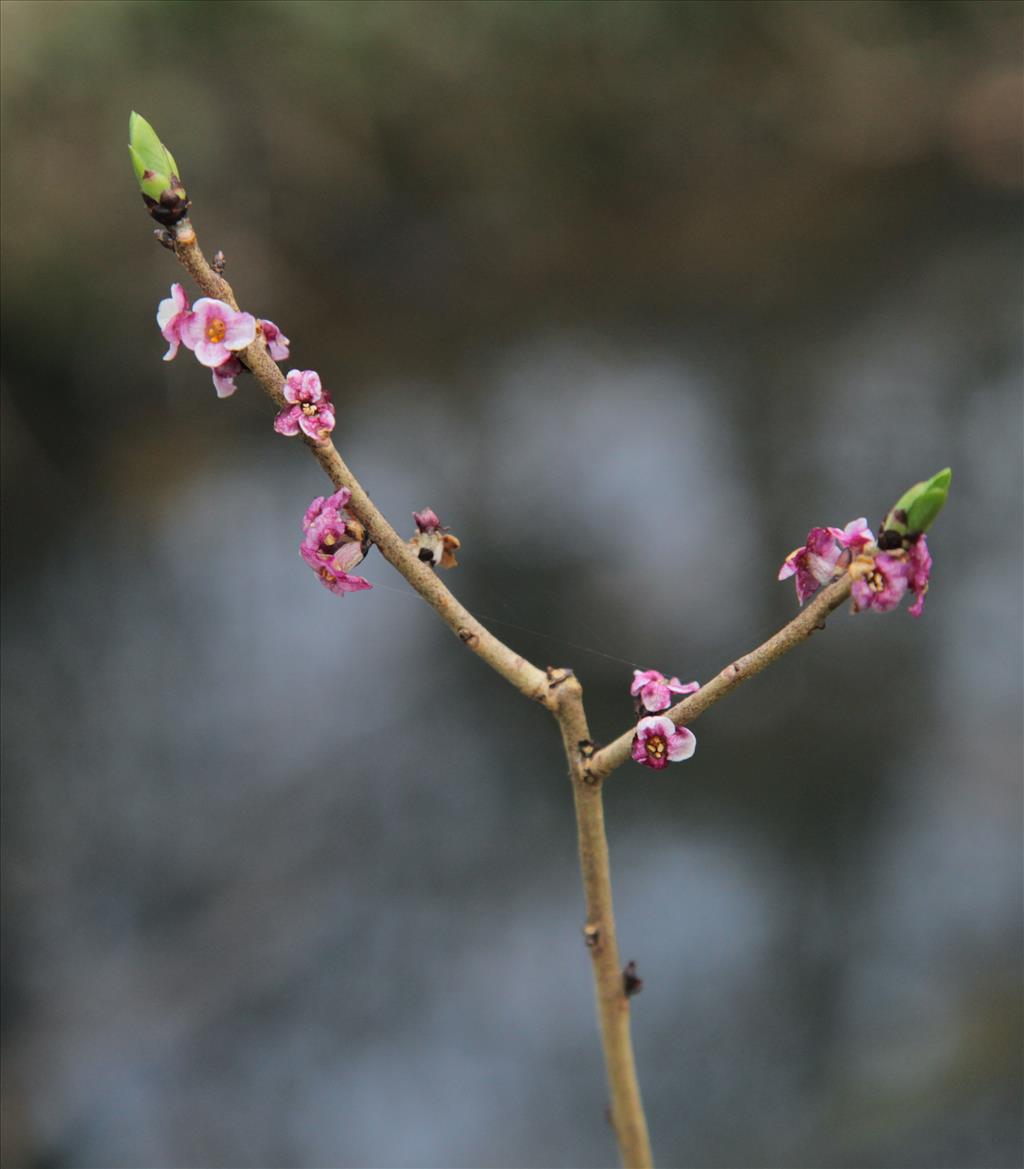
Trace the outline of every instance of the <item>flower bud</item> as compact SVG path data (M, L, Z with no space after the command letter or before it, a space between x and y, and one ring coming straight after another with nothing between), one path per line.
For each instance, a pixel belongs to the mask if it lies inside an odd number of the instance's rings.
M187 215L190 205L186 192L180 181L176 162L146 119L133 111L129 123L129 150L133 168L145 202L150 213L156 221L166 227L171 227Z
M919 482L905 492L887 515L883 523L883 530L896 532L903 536L914 536L927 531L945 504L951 480L951 470L947 467L928 480Z

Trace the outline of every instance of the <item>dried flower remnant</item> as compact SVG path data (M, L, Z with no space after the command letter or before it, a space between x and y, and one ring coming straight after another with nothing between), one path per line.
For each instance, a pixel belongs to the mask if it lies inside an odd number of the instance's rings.
M630 692L637 700L638 709L644 709L654 714L666 709L672 705L672 694L687 695L699 690L700 684L696 681L684 684L676 677L668 678L657 670L649 670L643 671L636 669Z
M631 748L631 756L634 761L655 769L665 769L669 763L685 760L693 755L696 745L696 736L687 728L677 728L666 716L651 716L641 719L637 725Z
M315 498L305 513L303 521L304 537L300 547L300 553L305 561L314 571L324 586L337 595L368 589L373 586L362 577L352 575L350 571L362 562L369 546L364 526L344 509L352 496L348 488L342 488L332 496Z
M182 340L181 333L191 314L191 309L182 285L177 283L171 285L171 295L160 302L156 319L162 335L170 346L162 359L170 362L176 355Z
M181 329L181 341L194 352L199 363L210 368L215 368L223 364L237 351L244 349L254 341L256 333L256 320L251 314L234 310L222 301L204 297L194 304L192 313Z
M444 528L435 512L430 508L426 508L421 511L412 513L418 531L408 542L415 549L420 560L435 567L447 569L458 565L455 553L461 546L459 539Z
M313 370L292 370L287 374L283 393L286 400L290 405L281 411L274 420L274 429L282 435L293 436L301 432L311 439L320 442L325 441L333 430L335 425L334 409L328 393L323 390L319 375Z
M271 356L274 361L279 362L287 360L290 355L290 341L272 321L261 319L259 322L260 328L268 347Z

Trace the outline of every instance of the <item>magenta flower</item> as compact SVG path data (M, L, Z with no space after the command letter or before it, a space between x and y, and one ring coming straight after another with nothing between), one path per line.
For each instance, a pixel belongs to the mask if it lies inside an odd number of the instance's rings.
M242 350L254 341L256 332L256 320L250 313L237 312L224 302L204 297L195 303L191 314L181 328L181 340L189 349L193 350L200 363L210 368L215 368L226 362L233 352Z
M290 341L273 322L265 319L259 322L272 359L278 362L287 360L290 354Z
M834 529L815 527L809 533L805 546L796 549L787 556L778 573L778 579L783 580L795 574L798 600L801 605L817 591L818 587L832 579L842 551L836 542Z
M305 561L316 573L322 584L337 595L372 588L371 583L361 577L352 575L351 571L364 559L368 544L364 526L344 509L352 496L348 488L342 488L329 498L319 497L312 502L303 519L304 538L300 546L300 553Z
M872 608L880 613L896 608L908 589L910 570L906 559L885 553L880 553L874 557L873 564L854 580L852 587L852 596L856 613ZM859 563L853 567L857 570Z
M339 513L343 512L351 498L351 491L347 488L341 488L327 499L321 496L314 499L307 510L303 519L303 530L307 531L318 517L324 512L325 508Z
M238 357L231 355L223 363L212 370L212 379L218 398L225 398L233 394L237 389L235 378L243 372L244 367Z
M837 541L843 549L848 549L855 555L859 554L867 545L875 543L875 538L868 525L865 517L861 517L850 522L842 529L831 527L828 530Z
M689 759L695 751L696 739L693 733L686 728L677 728L668 717L652 716L641 719L637 726L631 749L631 756L634 761L655 769L664 769L669 763Z
M700 684L696 681L683 685L677 677L667 678L657 670L634 670L634 678L629 691L634 697L638 697L643 708L650 712L659 712L672 705L672 694L686 695L694 692L700 688Z
M915 594L915 600L908 611L912 616L919 617L923 609L925 595L928 591L930 574L933 563L927 545L926 536L922 533L916 541L910 545L907 564L910 590Z
M163 337L170 344L163 360L168 362L175 357L182 339L181 332L191 313L188 301L181 284L176 283L171 286L171 296L161 301L158 307L157 322Z
M286 376L284 395L287 402L291 404L280 412L275 419L274 428L278 433L288 436L294 436L300 432L317 441L325 441L335 426L335 413L329 395L322 388L319 376L314 370L291 370Z

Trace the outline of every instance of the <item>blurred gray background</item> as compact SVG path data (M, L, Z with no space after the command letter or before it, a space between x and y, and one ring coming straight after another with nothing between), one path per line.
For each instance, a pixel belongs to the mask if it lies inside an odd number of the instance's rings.
M339 405L338 447L399 529L430 504L464 541L454 590L526 656L578 671L600 740L627 728L633 664L704 680L795 614L793 585L774 580L781 558L816 524L878 517L909 483L952 464L954 493L933 535L934 580L923 617L835 614L828 630L700 719L695 759L661 775L630 766L609 780L607 809L622 947L647 983L635 1006L635 1044L661 1166L1017 1166L1021 1164L1021 6L1015 3L8 3L3 11L4 966L3 1155L5 1166L607 1166L614 1162L587 957L569 788L554 725L466 652L378 556L364 564L375 591L339 600L320 588L297 554L302 511L325 484L303 447L271 432L272 408L250 380L223 403L187 351L167 366L153 314L180 270L153 241L124 149L130 108L150 118L179 158L206 253L222 247L241 302L291 335L293 366L318 369Z

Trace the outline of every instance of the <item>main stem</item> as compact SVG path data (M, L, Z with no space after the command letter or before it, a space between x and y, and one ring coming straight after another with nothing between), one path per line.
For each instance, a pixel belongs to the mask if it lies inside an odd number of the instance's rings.
M595 993L611 1103L611 1118L623 1165L629 1169L646 1169L652 1165L650 1142L637 1076L630 1029L630 1010L617 943L613 906L609 853L604 823L602 783L587 766L594 749L589 735L579 682L571 675L559 682L557 714L570 771L578 833L579 858L586 903L585 941L591 954Z

